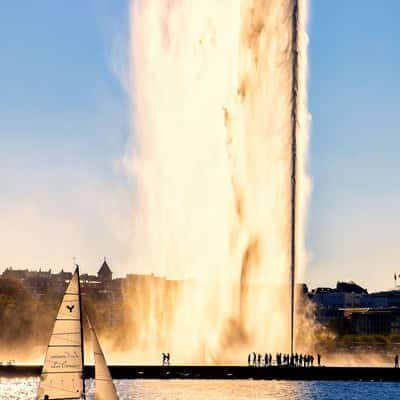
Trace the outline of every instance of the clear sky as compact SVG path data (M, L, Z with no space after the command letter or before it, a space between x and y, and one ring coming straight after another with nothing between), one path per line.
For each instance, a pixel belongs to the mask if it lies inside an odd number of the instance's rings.
M125 220L130 197L129 183L119 167L119 161L123 158L129 131L126 97L115 74L127 27L128 0L95 0L76 3L45 0L38 2L15 1L3 3L0 15L0 155L1 159L0 180L2 189L0 199L1 239L0 269L9 266L70 268L75 254L85 270L95 271L105 255L116 270L126 262L127 238ZM309 106L313 120L309 170L314 182L307 239L310 258L306 279L310 286L335 284L337 279L352 279L371 289L391 287L394 271L400 272L398 236L397 229L400 225L400 160L398 156L400 145L399 113L400 97L400 26L398 22L400 3L396 0L334 0L311 0L310 21L310 49Z
M396 0L337 0L333 1L315 0L311 2L309 106L313 118L310 169L314 187L310 211L308 243L311 258L307 278L312 285L335 283L336 279L352 279L371 288L387 288L393 286L393 271L400 272L400 253L398 229L400 225L400 160L399 156L400 140L399 112L400 100L400 26L397 19L400 14L400 3Z

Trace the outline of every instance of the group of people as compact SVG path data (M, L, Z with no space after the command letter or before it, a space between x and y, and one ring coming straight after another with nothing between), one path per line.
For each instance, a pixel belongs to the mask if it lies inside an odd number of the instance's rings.
M310 367L314 367L314 356L311 354L300 354L296 353L291 355L287 354L277 353L275 357L275 364L271 353L265 353L263 357L260 353L253 352L248 354L248 366L258 367L265 366L265 367L274 365L281 366ZM162 353L162 366L170 366L170 353ZM397 353L394 358L394 367L399 369L399 356ZM318 352L317 357L317 365L321 367L321 356ZM7 362L7 366L12 365L16 362L13 360ZM2 363L0 360L0 366Z
M265 353L264 358L260 353L256 354L254 351L253 353L249 353L248 358L248 365L251 366L257 366L259 367L263 365L265 366L272 365L272 354Z
M275 359L276 363L274 364L279 366L283 365L287 365L299 367L307 367L314 366L314 356L309 354L287 354L277 353ZM273 366L273 359L272 354L265 353L264 357L259 353L252 352L248 356L248 365L256 367L267 366ZM317 354L317 360L318 366L321 366L321 355Z
M314 355L310 354L300 354L296 353L291 355L287 354L283 354L285 355L279 354L277 356L277 365L289 365L299 367L310 367L314 366ZM321 356L318 352L317 357L317 362L318 366L321 366Z
M170 353L162 353L162 364L163 366L168 365L170 365Z

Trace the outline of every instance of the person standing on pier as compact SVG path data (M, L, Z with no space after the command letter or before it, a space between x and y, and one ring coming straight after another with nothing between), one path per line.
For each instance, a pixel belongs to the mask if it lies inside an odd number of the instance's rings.
M251 353L249 353L248 356L248 366L251 366Z
M264 358L264 365L265 367L268 366L268 355L269 354L265 353Z
M269 365L272 366L272 355L270 352L268 360L269 361Z
M397 353L394 360L395 362L395 368L398 368L399 366L399 357Z
M255 352L253 352L253 366L256 366L256 362L257 356Z
M317 356L318 364L319 368L321 365L321 356L318 352Z

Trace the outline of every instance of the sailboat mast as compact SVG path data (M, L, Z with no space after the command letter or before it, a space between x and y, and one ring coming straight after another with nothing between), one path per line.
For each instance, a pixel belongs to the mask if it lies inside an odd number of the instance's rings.
M83 326L83 322L82 305L81 286L80 282L79 265L76 265L76 268L78 280L78 291L79 299L80 319L80 325L81 345L81 350L82 370L83 391L83 399L85 399L86 398L85 393L85 373L84 352L84 347Z

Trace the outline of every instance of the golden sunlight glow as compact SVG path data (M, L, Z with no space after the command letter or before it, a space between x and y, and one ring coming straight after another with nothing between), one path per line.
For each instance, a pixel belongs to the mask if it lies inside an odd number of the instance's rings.
M185 278L189 282L172 294L155 287L147 301L152 312L134 317L140 319L138 341L134 347L141 352L171 351L176 361L194 360L209 361L228 360L248 351L287 351L289 346L289 300L291 168L292 80L293 71L292 26L293 0L167 0L134 0L131 7L131 77L130 90L132 103L133 145L129 166L135 181L135 230L133 263L137 269L176 278ZM307 37L306 32L307 0L300 0L298 29L297 154L297 255L298 279L303 275L305 261L304 236L307 202L310 184L306 172L309 122L306 92L307 57ZM132 300L132 313L136 305Z

